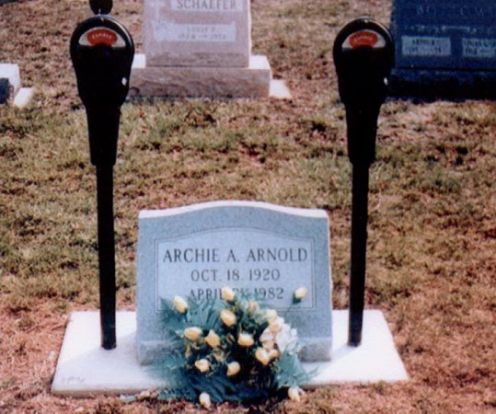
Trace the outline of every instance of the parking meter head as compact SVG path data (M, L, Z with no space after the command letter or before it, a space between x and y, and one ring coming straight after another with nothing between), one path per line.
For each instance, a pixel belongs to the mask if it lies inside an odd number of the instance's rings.
M387 95L387 80L394 63L394 45L392 37L388 29L368 18L360 18L349 23L340 31L336 38L333 49L333 54L338 80L340 97L346 107L348 130L348 142L349 156L352 163L371 164L375 159L375 147L377 124L380 108Z
M90 0L90 6L92 10L95 14L108 14L111 12L113 5L113 1L111 0Z
M72 60L76 74L79 94L87 111L91 154L92 164L114 164L116 157L120 109L129 91L129 82L134 52L134 43L128 31L114 19L108 16L97 16L88 19L78 25L71 39L70 50Z
M333 56L338 76L340 96L345 105L364 105L370 102L382 104L387 96L387 80L394 63L394 43L389 30L382 25L368 18L360 18L349 23L340 31L336 38L333 49Z

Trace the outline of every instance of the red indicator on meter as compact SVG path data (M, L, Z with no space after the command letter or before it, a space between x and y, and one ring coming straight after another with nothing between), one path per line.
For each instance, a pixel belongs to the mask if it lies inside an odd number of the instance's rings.
M101 45L108 46L115 48L125 47L125 43L123 38L119 34L112 30L108 28L104 27L96 27L98 28L93 28L84 33L79 40L79 44L83 46L88 46L92 47Z
M365 47L370 48L381 48L385 47L386 42L383 36L376 32L371 30L363 30L353 33L347 37L343 44L343 49L356 49Z

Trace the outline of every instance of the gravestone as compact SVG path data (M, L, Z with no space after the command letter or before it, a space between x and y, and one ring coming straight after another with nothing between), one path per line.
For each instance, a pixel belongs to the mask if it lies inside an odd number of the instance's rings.
M273 82L270 64L265 56L255 56L251 54L251 17L250 0L145 0L143 22L144 54L136 55L131 83L132 94L142 96L263 98L269 96ZM275 85L284 88L280 81Z
M34 88L25 88L21 87L21 79L19 67L17 64L4 63L0 63L0 104L7 104L11 103L14 107L22 108L26 107L30 102L34 93Z
M145 5L144 20L150 23L144 26L144 43L147 59L147 63L151 66L244 67L248 67L251 51L251 42L250 35L251 29L250 6L249 0L146 0Z
M492 0L473 0L469 2L462 0L395 0L393 8L392 29L396 44L396 63L391 79L391 87L393 95L451 98L490 98L496 96L496 27L494 23L496 18L496 3Z
M14 64L0 63L0 103L6 103L8 100L13 99L20 89L21 85L20 71L18 65Z
M326 211L296 209L251 202L218 202L160 211L144 211L140 213L139 227L137 283L137 341L138 357L141 363L148 364L155 360L160 352L168 349L160 314L163 299L172 301L175 296L203 298L220 297L220 290L226 286L253 296L277 310L295 327L304 346L301 356L306 361L329 360L331 349L331 285L329 262L329 225ZM309 291L304 300L291 308L294 291L303 286Z

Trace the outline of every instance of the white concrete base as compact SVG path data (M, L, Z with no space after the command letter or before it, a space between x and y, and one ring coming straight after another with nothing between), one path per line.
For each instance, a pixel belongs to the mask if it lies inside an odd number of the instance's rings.
M278 80L272 79L270 85L269 97L276 99L290 100L292 99L292 95L289 88L284 80Z
M109 352L100 348L99 312L75 312L70 317L52 386L52 392L59 395L84 396L95 394L109 394L138 393L145 390L167 385L151 377L137 361L135 341L136 325L136 317L134 312L118 312L117 317L117 334L118 348ZM381 381L398 381L407 380L408 376L394 345L393 339L382 313L378 311L366 311L364 321L363 344L358 348L351 348L346 345L347 337L347 311L333 311L333 326L334 342L331 362L304 364L307 369L318 368L318 375L306 386L310 388L339 383L367 383Z
M318 373L305 388L313 388L330 384L351 383L393 382L408 380L408 375L401 359L396 349L393 338L382 312L374 310L369 310L364 312L364 319L362 337L362 346L354 348L347 345L348 335L348 311L333 311L333 340L332 361L325 363L305 363L305 368L309 370L317 369Z
M258 55L251 56L249 66L245 68L237 67L185 67L163 66L148 66L145 54L136 54L133 63L130 86L130 96L161 97L214 98L266 98L270 96L277 98L287 99L290 94L288 89L282 81L272 81L272 69L266 56Z

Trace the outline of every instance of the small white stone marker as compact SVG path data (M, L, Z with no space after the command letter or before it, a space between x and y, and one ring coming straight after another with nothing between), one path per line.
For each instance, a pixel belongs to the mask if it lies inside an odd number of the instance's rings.
M20 109L22 109L28 106L30 102L31 102L34 95L34 88L21 88L14 98L13 103L14 106Z
M153 377L138 363L136 349L136 316L134 312L118 312L117 317L117 348L111 351L105 351L100 346L99 312L74 312L70 317L52 386L52 392L59 395L76 396L80 397L98 394L111 394L136 393L166 385L166 383ZM409 379L406 371L394 344L392 336L381 311L365 311L364 319L363 344L357 348L347 347L348 311L333 311L333 342L332 361L323 363L303 364L309 370L318 369L317 376L304 388L313 388L332 384L388 382L405 381Z
M7 93L7 102L12 102L13 106L21 109L27 106L31 100L33 96L34 92L34 88L21 88L21 78L19 66L16 64L4 63L0 63L0 79L7 79L9 85Z

